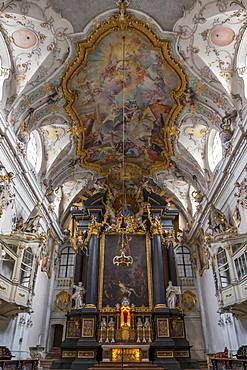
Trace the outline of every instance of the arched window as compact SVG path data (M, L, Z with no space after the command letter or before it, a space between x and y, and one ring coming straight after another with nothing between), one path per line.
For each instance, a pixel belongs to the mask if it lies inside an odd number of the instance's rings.
M38 132L36 130L32 132L31 132L29 141L27 147L27 158L28 160L34 168L36 173L38 173L40 170L42 163L42 146L40 137Z
M60 259L59 272L58 277L63 278L69 277L73 277L74 269L75 255L71 247L66 247L62 250Z
M209 136L208 145L208 161L210 169L213 172L217 165L221 160L223 156L222 146L220 137L219 132L213 129L212 129Z
M228 265L226 253L224 249L220 247L217 254L218 272L219 270L220 283L222 288L226 287L231 283L230 276L229 265Z
M180 246L176 248L176 261L178 276L181 277L193 277L193 272L192 267L190 250L186 247L184 246Z
M30 247L26 249L25 250L23 256L21 267L20 284L28 288L30 284L31 275L32 271L33 258L33 254L31 249Z

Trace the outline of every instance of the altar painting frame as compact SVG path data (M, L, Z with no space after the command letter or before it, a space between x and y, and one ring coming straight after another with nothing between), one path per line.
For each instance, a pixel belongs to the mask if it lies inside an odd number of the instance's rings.
M147 308L151 311L153 307L153 294L152 277L151 254L151 238L148 233L140 232L133 233L129 233L128 236L142 235L145 236L145 242L146 262L146 266L147 270L146 272L148 292L148 306L136 306L141 310L146 310ZM105 242L106 236L112 236L121 235L118 233L105 233L101 235L100 242L100 262L99 269L98 292L98 307L99 311L106 311L107 308L111 309L115 309L115 307L109 306L103 306L103 297L104 275L105 249Z

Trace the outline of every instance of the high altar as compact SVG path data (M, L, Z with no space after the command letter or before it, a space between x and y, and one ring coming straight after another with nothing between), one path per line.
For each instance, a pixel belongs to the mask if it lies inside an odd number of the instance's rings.
M173 152L173 137L176 133L175 122L183 107L181 96L186 93L187 83L186 76L179 64L172 56L169 41L156 33L151 25L132 15L127 9L128 1L120 0L119 11L96 25L91 34L78 43L78 54L66 70L61 83L63 94L66 100L65 109L74 123L72 134L76 137L78 158L82 167L95 171L101 176L91 186L86 186L79 202L71 210L70 236L72 245L77 254L75 279L76 289L72 296L72 308L67 315L66 338L62 345L62 360L52 366L59 368L86 369L99 361L112 362L131 362L152 361L170 369L179 369L182 362L187 369L195 365L190 358L190 347L186 338L183 313L177 306L173 296L168 306L165 293L177 285L173 243L178 229L178 212L175 206L171 207L162 195L161 188L154 183L152 176L160 170L168 169ZM85 103L89 101L89 84L95 93L90 107Z
M178 211L174 208L168 207L166 201L156 194L143 190L142 216L139 222L132 214L131 204L115 219L109 207L109 193L98 193L86 200L83 209L79 207L72 208L71 240L79 249L77 255L75 282L86 287L85 301L72 302L72 308L67 315L66 339L62 344L62 360L52 365L56 368L86 369L99 361L108 362L143 362L152 361L161 365L168 369L180 369L180 362L186 363L186 368L193 368L195 364L190 357L190 347L186 337L183 313L178 305L169 308L166 301L166 288L169 280L175 287L177 283L173 245L171 241L176 233L178 218ZM76 298L76 294L71 297Z

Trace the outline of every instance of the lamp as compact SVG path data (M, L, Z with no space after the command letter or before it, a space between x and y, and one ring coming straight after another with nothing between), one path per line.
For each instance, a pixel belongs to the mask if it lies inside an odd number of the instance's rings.
M124 232L122 230L121 235L121 240L120 255L113 258L113 264L117 266L128 266L132 264L133 262L133 257L131 256L126 256L125 253L126 246L128 242L129 241L125 241L124 239L126 236Z

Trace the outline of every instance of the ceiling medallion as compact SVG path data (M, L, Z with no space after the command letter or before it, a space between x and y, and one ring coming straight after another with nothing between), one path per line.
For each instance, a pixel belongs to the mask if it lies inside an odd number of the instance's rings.
M62 88L66 103L65 108L74 123L72 132L77 140L77 153L80 157L80 163L82 167L96 170L99 174L104 176L109 175L109 180L121 181L124 177L127 182L169 167L170 159L173 154L173 146L172 141L175 131L175 123L176 119L183 108L182 97L187 87L187 80L181 66L172 58L168 40L159 38L148 24L127 13L127 5L126 1L119 1L119 13L98 24L90 36L78 43L78 51L76 59L67 69L62 79ZM125 41L125 61L123 61L122 44L123 37ZM121 165L123 152L125 157L125 169ZM123 144L122 138L123 129L125 136L125 143Z

